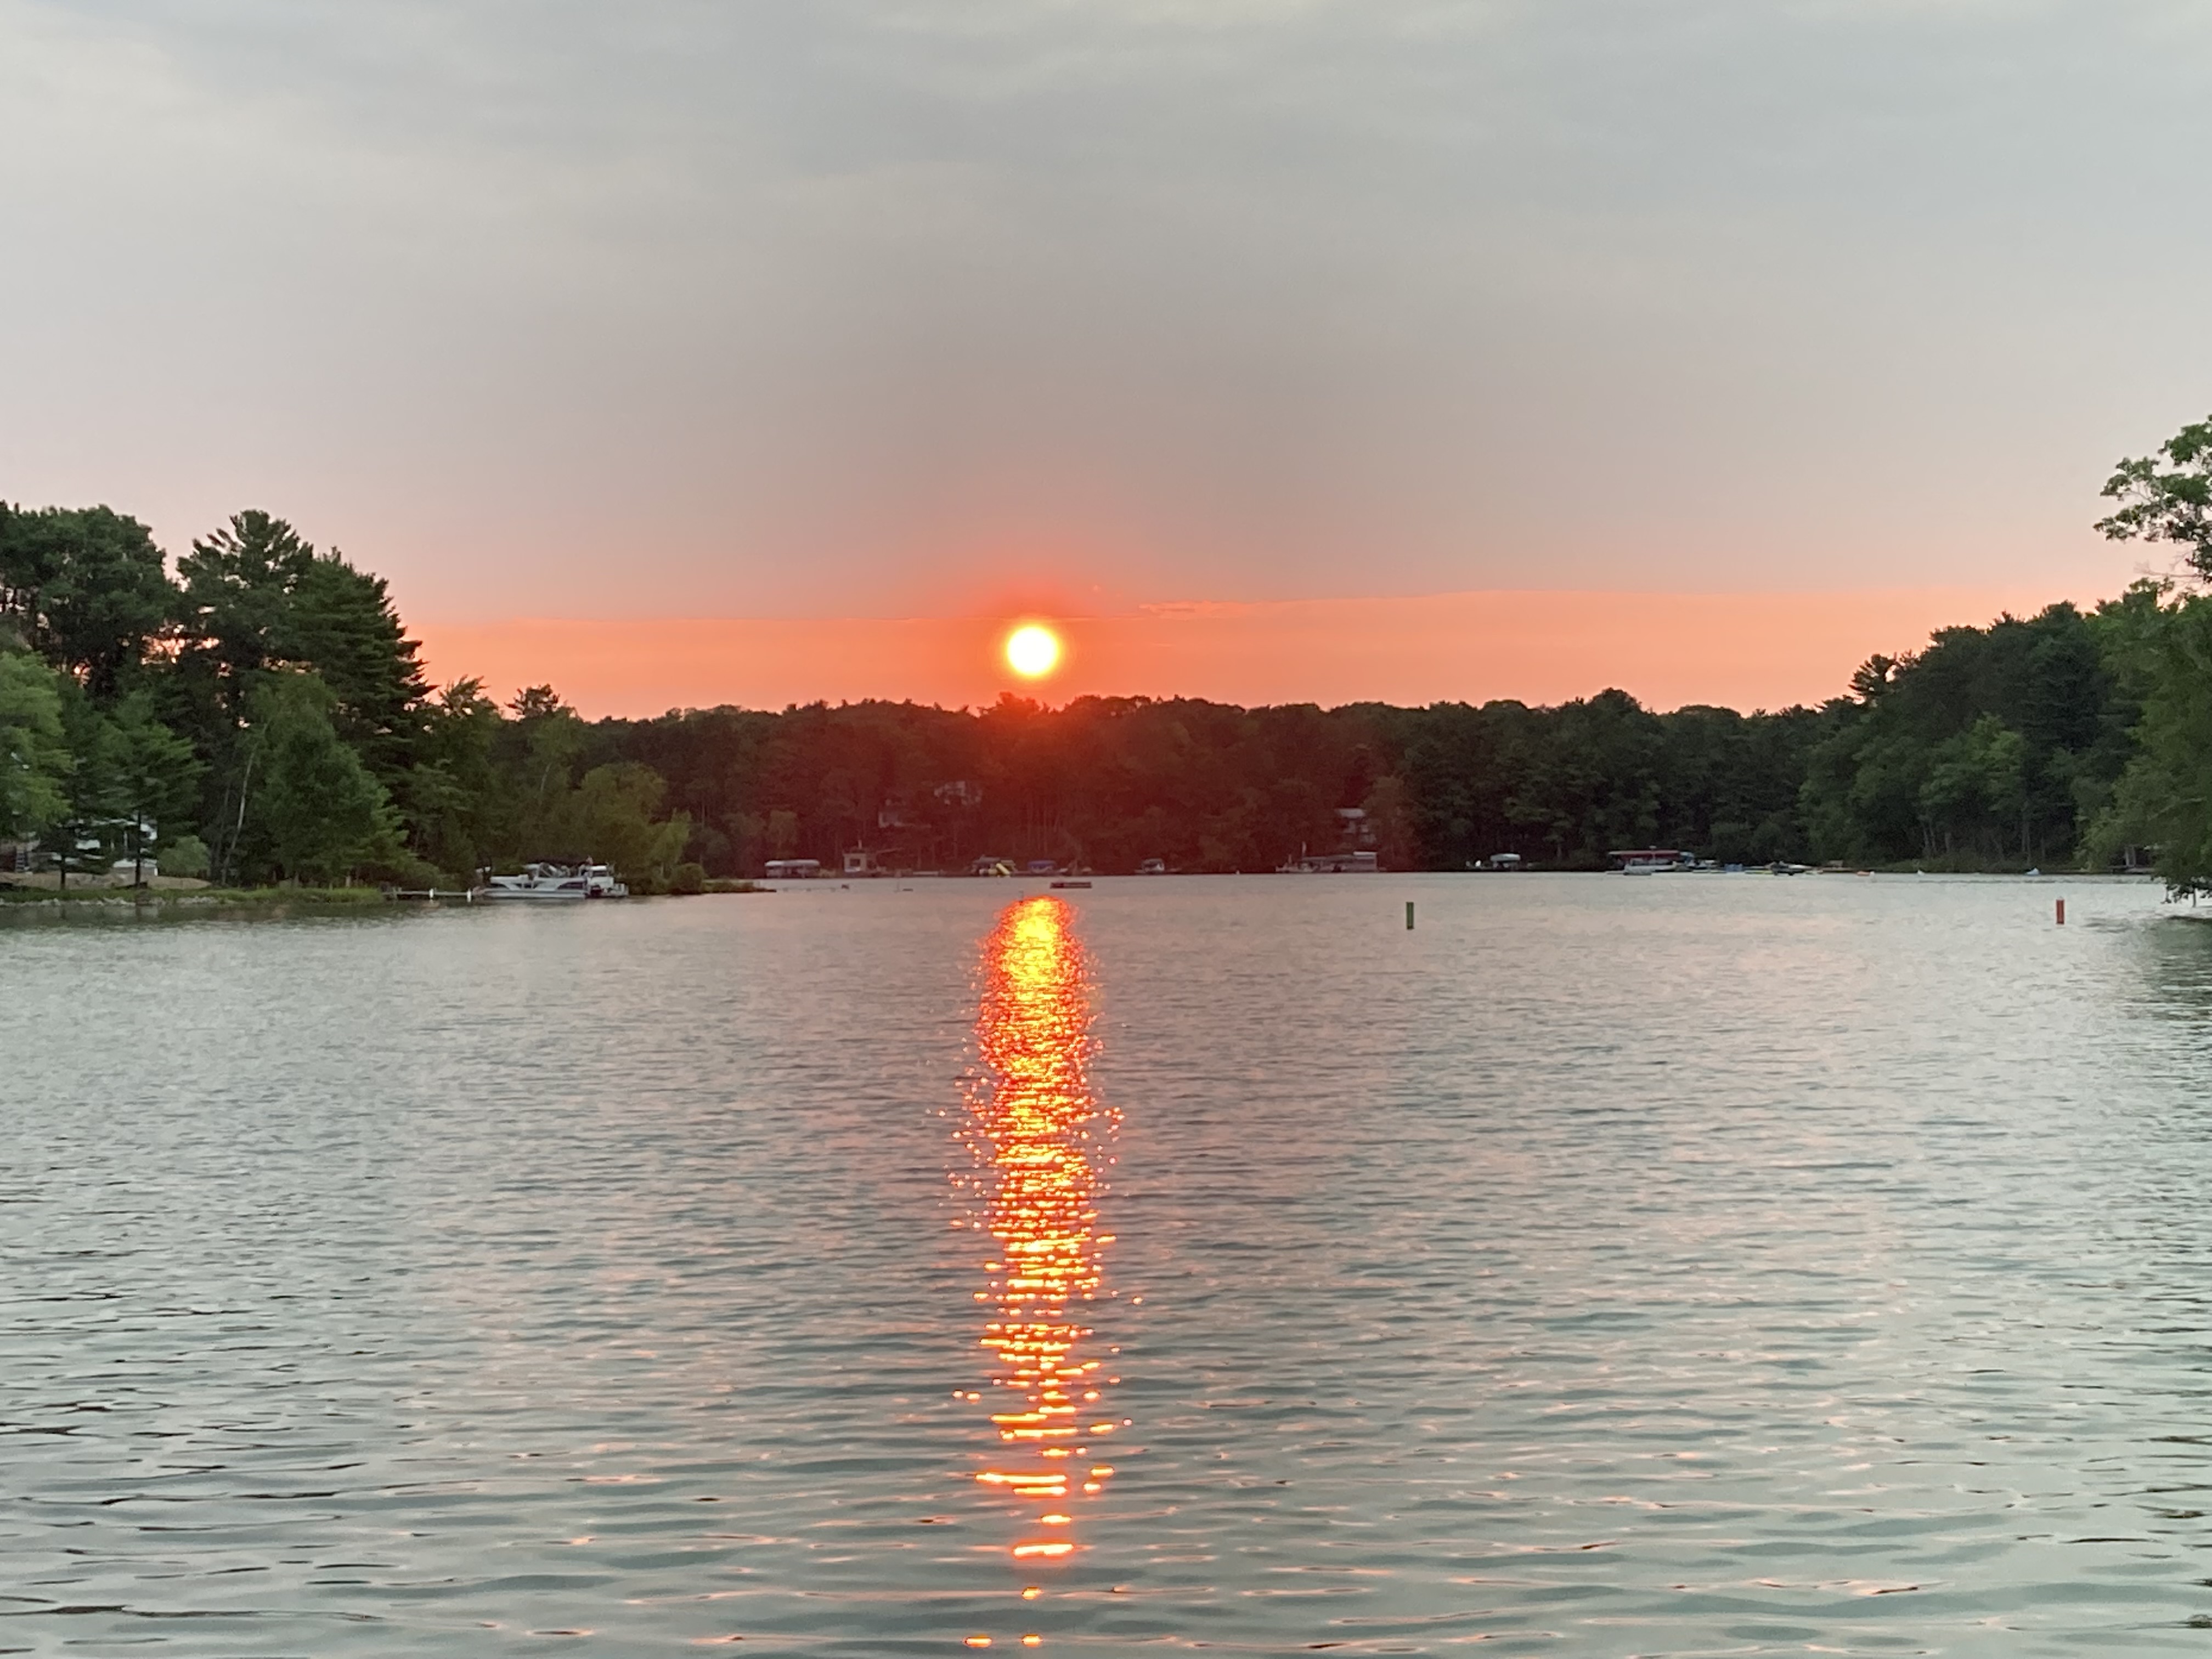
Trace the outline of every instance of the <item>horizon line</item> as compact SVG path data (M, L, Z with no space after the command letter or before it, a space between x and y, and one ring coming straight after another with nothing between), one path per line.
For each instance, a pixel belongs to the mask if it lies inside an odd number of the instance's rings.
M1918 651L1937 629L2033 616L2058 602L2094 606L2097 597L2054 583L1795 592L1651 592L1616 590L1471 590L1430 595L1249 602L1210 608L1085 616L1031 608L975 617L524 617L416 625L426 671L442 683L472 676L503 698L525 685L550 684L586 714L644 718L684 708L782 708L878 701L955 708L991 705L1002 690L1063 703L1085 695L1176 696L1243 707L1376 702L1404 707L1510 700L1546 707L1617 687L1651 708L1816 707L1844 690L1852 672L1870 656ZM1009 623L1048 618L1066 647L1062 667L1043 683L1024 682L1006 670L999 651Z

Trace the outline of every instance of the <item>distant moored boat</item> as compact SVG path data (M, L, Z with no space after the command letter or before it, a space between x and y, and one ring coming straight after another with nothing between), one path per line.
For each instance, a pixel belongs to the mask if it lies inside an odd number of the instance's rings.
M1644 874L1694 869L1698 862L1692 854L1673 848L1613 849L1607 856L1614 860L1616 869L1623 874Z
M1372 851L1344 851L1317 854L1304 854L1278 867L1277 873L1378 873L1381 870L1378 854Z

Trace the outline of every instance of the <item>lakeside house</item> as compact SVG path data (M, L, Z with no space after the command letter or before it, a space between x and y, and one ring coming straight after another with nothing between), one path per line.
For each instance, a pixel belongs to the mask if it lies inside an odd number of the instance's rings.
M64 854L73 872L88 873L98 865L111 870L134 870L142 863L150 868L156 861L153 849L160 845L159 826L147 817L112 817L77 821L69 827L48 831L45 836L0 841L0 873L28 873L55 869ZM136 855L143 848L143 860Z
M1358 807L1340 807L1334 811L1339 823L1339 845L1334 849L1315 854L1302 847L1298 856L1278 867L1278 873L1374 873L1381 872L1376 826L1364 809Z

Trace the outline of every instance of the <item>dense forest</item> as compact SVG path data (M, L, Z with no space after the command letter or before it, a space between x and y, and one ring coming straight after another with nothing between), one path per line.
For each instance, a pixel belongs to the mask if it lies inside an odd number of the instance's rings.
M1182 700L1083 698L1054 712L1012 697L977 714L886 703L793 709L774 714L720 708L595 726L595 756L640 760L670 782L669 800L690 817L693 854L712 869L752 870L771 856L836 860L842 849L872 846L912 868L960 867L977 854L1082 861L1101 871L1126 871L1149 857L1181 869L1260 871L1338 844L1343 808L1361 808L1386 868L1462 869L1503 851L1552 869L1604 869L1610 849L1662 845L1730 862L1823 860L1976 868L2072 862L2131 756L2137 694L2117 665L2160 598L2144 589L2088 617L2063 604L2033 618L1942 630L1917 657L1870 659L1845 694L1819 708L1749 714L1700 706L1655 714L1618 690L1550 708L1519 704L1240 708Z
M1240 708L1189 700L1082 697L1056 710L1011 696L981 711L886 703L672 712L656 720L586 721L548 685L497 705L473 679L430 686L382 580L263 512L241 513L172 562L141 523L106 508L0 508L0 844L14 862L62 872L155 869L230 884L373 882L449 886L530 860L603 859L647 892L759 872L767 860L811 856L832 868L857 848L886 868L963 870L981 854L1127 872L1148 859L1189 871L1264 871L1356 836L1389 868L1462 869L1506 851L1543 868L1602 869L1610 848L1666 845L1728 862L1821 861L1954 868L2109 866L2146 851L2177 889L2212 888L2212 421L2115 471L2106 534L2176 545L2179 568L2084 613L2062 603L2033 617L1941 630L1916 654L1872 658L1820 708L1648 710L1618 690L1565 704Z

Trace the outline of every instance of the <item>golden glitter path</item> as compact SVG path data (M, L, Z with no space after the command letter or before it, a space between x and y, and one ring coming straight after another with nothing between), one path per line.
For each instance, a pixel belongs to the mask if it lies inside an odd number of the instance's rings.
M1097 1444L1116 1430L1104 1401L1107 1358L1096 1356L1085 1305L1104 1294L1101 1257L1114 1235L1098 1231L1107 1151L1118 1115L1096 1101L1088 1081L1092 986L1070 905L1057 898L1035 896L1008 905L983 945L976 1031L983 1073L971 1091L964 1138L975 1159L973 1229L990 1234L995 1252L981 1264L990 1278L975 1299L991 1305L980 1344L994 1356L988 1400L1004 1453L975 1478L1019 1504L1018 1538L1009 1547L1016 1559L1047 1563L1074 1554L1082 1498L1100 1492L1114 1472Z

